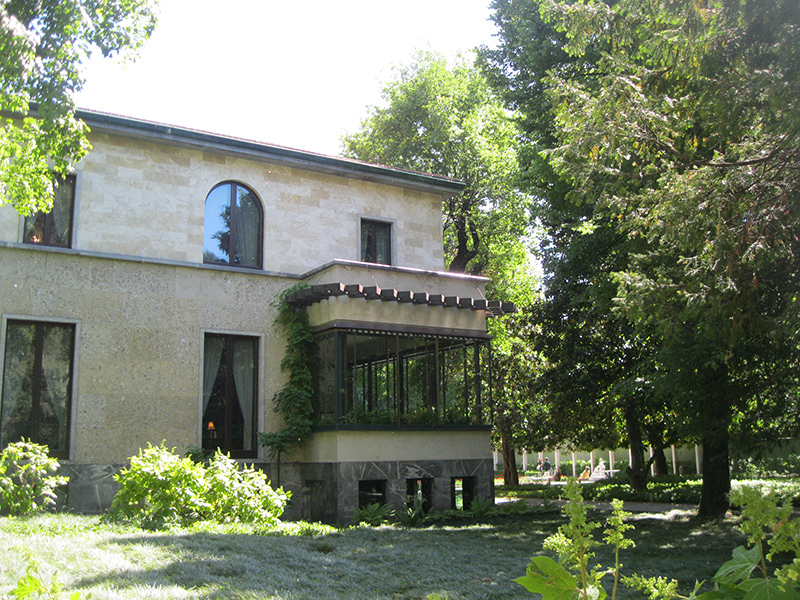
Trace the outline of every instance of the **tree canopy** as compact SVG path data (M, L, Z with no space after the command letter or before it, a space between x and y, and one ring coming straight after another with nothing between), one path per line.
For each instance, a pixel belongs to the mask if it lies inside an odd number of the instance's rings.
M628 264L609 269L617 284L616 311L638 329L655 335L658 369L651 374L656 395L675 404L689 432L694 432L704 445L704 483L701 513L715 514L727 509L729 436L741 434L737 441L754 450L768 441L763 433L795 433L797 426L798 269L800 160L800 13L794 0L621 0L617 3L540 1L541 15L567 36L566 53L580 57L589 51L600 53L590 77L580 78L551 69L543 80L555 118L555 141L545 153L552 167L571 187L567 198L594 206L584 227L588 230L616 220L626 240L643 242Z
M79 1L51 0L1 0L0 5L0 166L0 205L8 202L23 216L39 210L49 210L53 200L53 174L66 175L73 164L79 161L89 149L86 124L76 118L73 96L82 86L81 63L96 51L105 56L132 55L150 35L156 23L155 8L157 0L83 0Z
M633 460L631 466L638 485L643 485L647 469L644 459L645 441L656 448L655 458L663 457L660 448L674 440L664 410L654 410L654 400L647 376L653 365L650 335L635 330L624 316L613 312L617 286L611 274L628 266L630 254L641 249L642 240L629 240L616 218L594 219L595 205L588 198L576 203L571 196L572 185L553 170L543 151L556 145L557 138L547 75L553 71L571 79L586 81L593 77L600 54L600 45L577 57L566 53L567 36L541 17L538 0L495 0L493 18L499 29L497 48L480 50L481 64L493 86L518 116L521 132L521 183L535 198L534 213L542 235L538 253L544 270L543 300L526 309L525 318L530 321L528 347L546 359L531 384L537 395L544 438L550 446L613 447L629 443Z
M467 185L464 192L447 200L443 207L444 221L445 252L449 270L493 277L495 287L506 300L525 302L531 290L526 249L526 234L529 221L528 200L515 186L517 166L515 125L479 70L463 58L451 66L443 56L419 52L410 64L396 70L395 78L383 89L384 106L372 108L358 132L343 138L344 155L357 159L447 176L463 181Z
M410 64L397 70L395 77L383 90L384 106L373 108L358 132L343 139L346 156L396 167L433 173L459 179L467 185L464 192L447 200L442 208L446 263L449 270L490 277L487 295L523 306L531 305L535 284L529 256L530 197L520 192L518 186L518 131L514 121L479 69L463 58L451 64L439 54L419 53ZM507 318L489 325L496 340L493 344L493 408L496 442L502 444L504 458L513 460L516 448L530 446L531 423L543 422L535 418L530 381L539 361L526 346L526 320ZM516 466L505 460L507 478L516 477Z

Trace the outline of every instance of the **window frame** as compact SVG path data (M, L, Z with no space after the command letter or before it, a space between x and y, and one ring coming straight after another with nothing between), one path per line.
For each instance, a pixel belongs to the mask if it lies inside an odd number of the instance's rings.
M65 438L64 449L54 450L49 448L49 456L63 460L67 460L71 458L72 425L74 421L74 413L76 409L77 391L79 343L80 337L80 322L76 320L34 316L9 314L3 316L0 326L0 427L2 427L2 419L3 397L5 388L6 366L6 354L8 342L8 334L9 322L20 322L36 325L37 329L36 338L36 352L35 361L41 369L43 342L41 336L45 325L66 326L72 328L72 347L69 359L70 378L66 396L65 419ZM36 400L41 400L42 389L40 385L37 391ZM0 437L0 448L6 445ZM40 443L37 439L33 439L33 443Z
M315 395L314 402L315 417L318 427L393 428L462 428L485 427L491 420L491 346L485 338L440 334L343 327L333 327L315 332L318 355L314 376Z
M71 183L71 198L69 214L69 223L67 235L68 240L64 243L54 243L52 239L55 227L54 218L55 204L58 197L58 190L54 188L54 196L53 205L49 212L37 211L28 216L22 217L21 222L20 240L24 244L68 249L73 247L74 237L74 230L77 196L78 181L75 173L71 173L63 177L54 175L53 178L55 183L62 181ZM27 225L30 220L35 220L40 217L44 218L44 227L42 239L38 241L27 239Z
M359 217L358 240L358 261L370 264L381 264L391 266L395 264L395 220L377 218L364 215ZM373 243L371 248L373 255L377 254L376 229L378 226L385 227L389 237L387 246L389 255L388 262L380 262L367 260L362 250L362 246L364 242L364 225L373 227Z
M260 197L251 186L235 180L225 180L214 185L208 192L204 201L203 244L203 263L211 265L224 266L242 269L263 270L264 248L264 206ZM228 205L230 209L230 221L229 225L230 237L227 261L207 261L205 257L206 253L205 239L206 233L206 205L210 196L219 188L224 186L230 186L230 193L228 197ZM236 221L235 214L237 205L236 201L238 187L246 190L253 198L259 214L258 237L256 244L257 255L255 266L242 265L235 262L236 253L232 251L238 240L238 234L236 230Z
M217 446L222 452L229 453L232 458L258 458L258 440L260 406L260 393L263 377L261 358L264 354L263 349L263 336L255 333L236 331L204 330L200 357L200 391L198 445L204 452L209 451L213 452L215 449L206 448L207 422L205 417L204 396L205 348L209 337L225 338L227 363L226 370L231 368L232 355L230 351L232 339L243 339L252 340L254 344L253 389L251 445L251 449L233 449L229 447ZM231 389L235 389L232 372L227 372L225 409L226 419L224 435L230 439L232 402L229 393ZM212 385L216 385L216 377Z

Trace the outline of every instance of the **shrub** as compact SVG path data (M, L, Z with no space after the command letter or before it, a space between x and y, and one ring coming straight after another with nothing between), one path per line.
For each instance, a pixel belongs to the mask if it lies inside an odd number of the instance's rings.
M206 479L208 484L207 499L215 516L222 522L257 522L263 525L273 526L277 524L286 506L288 495L281 490L272 490L266 476L263 472L245 465L240 468L240 464L218 451L211 459L206 470Z
M771 456L759 458L749 457L739 457L731 459L731 476L738 479L751 479L785 477L796 477L800 472L800 455L792 454L784 456Z
M16 515L24 515L56 507L56 488L68 483L68 477L56 475L59 466L58 459L48 457L48 447L24 440L10 444L0 453L0 513Z
M204 518L211 506L205 498L205 486L204 467L188 458L181 458L165 447L163 443L157 447L150 445L130 459L130 465L114 477L121 487L112 501L111 513L114 517L139 520L145 528L159 528L169 524L177 525Z
M197 520L212 520L225 523L236 522L257 522L269 525L276 524L285 507L288 496L282 489L273 490L263 473L246 466L240 469L238 463L219 452L212 457L207 466L179 456L162 445L157 447L150 445L131 458L131 464L115 477L120 487L112 502L111 517L137 520L145 528L159 528L170 525L184 526Z
M390 522L394 515L393 509L387 504L372 503L360 508L354 509L354 519L358 525L363 523L369 526L376 527Z
M420 527L424 525L426 520L426 514L423 508L423 502L421 498L418 497L414 499L411 505L407 506L405 512L401 512L397 514L397 519L399 523L405 527Z
M469 517L476 519L483 519L495 515L497 511L496 510L492 499L481 497L475 497L472 501L468 509L464 511Z

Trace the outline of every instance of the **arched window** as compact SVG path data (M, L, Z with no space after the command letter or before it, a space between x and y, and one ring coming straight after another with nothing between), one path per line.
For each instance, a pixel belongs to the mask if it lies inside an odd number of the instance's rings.
M204 248L203 259L204 263L229 265L250 268L262 268L262 247L263 213L260 201L252 190L241 184L233 182L224 182L214 187L208 195L205 202L204 237Z

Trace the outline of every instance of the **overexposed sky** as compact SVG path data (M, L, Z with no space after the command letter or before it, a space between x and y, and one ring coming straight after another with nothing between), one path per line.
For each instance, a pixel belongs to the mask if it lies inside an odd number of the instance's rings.
M391 78L392 67L408 63L416 50L432 50L451 56L481 45L495 45L495 26L489 20L488 0L161 0L159 25L135 63L121 64L118 60L95 58L85 67L86 84L76 98L77 106L326 154L338 154L341 136L356 131L369 106L379 104L382 84Z

